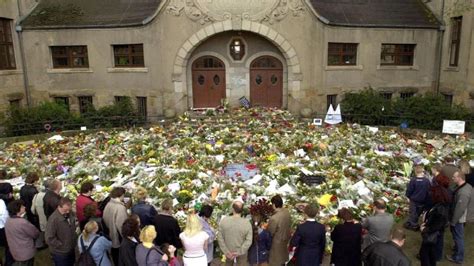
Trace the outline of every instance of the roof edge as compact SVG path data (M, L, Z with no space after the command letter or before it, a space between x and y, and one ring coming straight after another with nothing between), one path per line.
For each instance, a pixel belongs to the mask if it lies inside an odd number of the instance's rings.
M402 29L400 28L409 29L427 29L440 30L442 29L442 25L438 26L434 25L433 26L423 25L399 25L373 24L358 24L340 23L330 22L326 25L335 26L345 27L360 28L385 28Z
M317 18L319 20L323 23L325 24L329 24L331 22L328 19L319 14L310 2L309 1L311 0L304 0L305 3L309 9Z

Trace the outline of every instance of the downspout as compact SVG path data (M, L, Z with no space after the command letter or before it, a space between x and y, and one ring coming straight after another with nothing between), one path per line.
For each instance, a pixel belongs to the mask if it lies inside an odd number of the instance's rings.
M31 106L31 98L29 85L28 74L26 63L26 59L25 54L23 42L22 27L21 28L20 22L23 18L23 13L21 9L20 0L17 0L18 9L20 18L15 28L18 35L20 51L21 62L23 70L23 80L27 106L29 109Z
M442 26L440 26L440 30L438 42L439 42L438 49L438 67L436 81L436 95L440 95L440 85L442 66L443 45L444 41L444 35L446 27L445 28L444 21L445 1L446 0L442 0L441 17Z

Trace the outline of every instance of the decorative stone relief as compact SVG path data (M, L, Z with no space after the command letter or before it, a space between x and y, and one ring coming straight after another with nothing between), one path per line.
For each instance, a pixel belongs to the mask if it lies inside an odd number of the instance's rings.
M171 0L166 9L168 13L178 16L184 13L192 20L204 24L210 22L221 21L238 18L240 19L261 22L265 21L271 24L275 22L283 20L289 14L293 14L293 16L299 16L305 9L302 0L216 0Z

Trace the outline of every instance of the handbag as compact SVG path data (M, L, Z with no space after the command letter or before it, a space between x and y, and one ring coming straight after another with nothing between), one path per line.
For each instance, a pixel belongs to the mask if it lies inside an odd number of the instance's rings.
M422 243L425 244L432 245L436 244L438 240L438 236L440 235L439 231L434 231L436 232L426 233L422 233Z

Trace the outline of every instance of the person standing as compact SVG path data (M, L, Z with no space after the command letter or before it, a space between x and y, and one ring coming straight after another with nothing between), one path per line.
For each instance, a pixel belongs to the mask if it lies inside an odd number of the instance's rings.
M405 242L406 236L404 230L399 228L395 228L391 233L391 241L383 242L377 242L372 244L363 251L362 258L364 265L371 266L397 265L398 266L410 266L411 263L407 256L403 252L402 248Z
M107 227L109 236L112 241L112 257L114 265L118 265L119 251L122 239L122 227L124 222L128 217L127 210L123 201L126 190L122 187L116 187L112 189L110 196L110 200L107 204L104 210L103 215L103 219L106 227Z
M349 209L343 208L338 211L338 217L342 219L345 223L336 225L334 229L331 233L331 239L333 242L333 247L331 255L331 263L337 266L361 266L361 258L362 228L361 224L355 222L352 214Z
M452 256L446 256L447 260L457 264L462 264L464 259L464 225L467 220L471 220L474 213L474 200L471 200L473 192L472 186L465 181L465 174L459 170L454 173L452 180L456 186L454 191L453 200L449 217L450 225L450 229L453 237L454 247Z
M13 188L10 183L1 181L0 184L0 246L3 246L5 250L4 256L5 260L5 266L11 266L14 261L8 245L8 242L6 238L5 228L5 224L9 216L7 206L10 202L14 200L13 197ZM0 175L6 178L6 172Z
M136 247L136 259L138 266L159 266L162 262L166 262L168 260L168 256L157 247L153 243L157 235L157 233L153 225L149 225L144 227L141 231L140 236L140 241L143 242Z
M460 160L459 163L460 170L465 174L465 179L467 183L474 187L474 174L470 165L468 161L464 160Z
M362 248L363 249L376 242L385 242L390 240L390 232L394 223L393 215L386 213L386 204L383 199L379 199L374 202L374 215L366 218L362 222L362 227L367 230L367 234L364 238Z
M232 208L233 212L232 216L224 217L219 224L219 233L217 237L219 246L226 258L225 265L228 266L234 265L234 261L239 266L248 265L247 258L247 252L252 243L252 228L249 221L241 217L243 209L243 203L239 201L233 201Z
M181 229L177 220L177 219L172 216L173 212L173 201L170 199L164 199L161 205L161 211L154 217L153 224L157 232L157 235L154 241L156 246L160 246L166 243L170 244L174 246L178 249L182 248L182 244L179 236L181 232Z
M138 216L132 215L124 221L122 228L122 233L123 239L120 246L119 251L119 262L118 266L137 266L136 256L135 252L136 248L139 243L140 239L140 222Z
M135 195L138 200L137 204L134 205L131 210L132 214L137 214L140 218L140 223L142 228L147 225L152 225L154 217L158 214L156 210L153 206L146 202L146 200L148 196L147 190L142 187L138 187Z
M28 173L25 179L25 185L21 187L20 192L20 199L24 202L26 209L26 216L29 222L38 228L39 228L39 220L38 215L35 215L31 210L33 199L38 192L38 190L36 187L36 183L38 182L39 178L38 174L35 172L32 172Z
M94 185L90 182L85 182L81 185L80 192L80 193L76 199L76 213L79 223L87 224L85 223L86 218L84 214L84 210L87 205L92 204L96 207L95 210L96 210L94 215L93 216L97 217L101 217L102 215L101 211L98 208L98 203L91 197L94 189Z
M444 164L441 169L441 174L449 178L450 179L452 179L455 172L460 170L456 165L454 160L455 159L450 156L448 156L444 158Z
M48 184L48 189L43 199L43 206L46 219L49 219L50 215L56 210L60 199L61 199L60 192L62 188L62 185L60 181L56 179L52 179Z
M193 213L188 215L185 229L179 236L184 247L185 251L183 257L184 266L207 266L207 257L205 251L207 250L208 244L209 235L202 230L202 225L197 215Z
M23 218L26 212L25 206L22 200L14 200L8 204L7 208L10 216L7 220L5 225L6 237L13 257L16 262L12 265L21 266L34 266L34 258L36 251L34 240L39 236L39 230L31 223L26 219Z
M94 221L90 221L85 225L84 229L78 239L78 245L79 253L84 253L89 247L89 253L92 258L97 266L112 266L111 262L108 256L108 252L110 249L112 244L110 240L103 236L96 234L100 226Z
M420 229L419 228L418 220L426 205L426 202L428 198L428 195L431 184L428 178L426 178L423 166L418 164L415 168L415 177L411 178L406 191L406 195L409 199L409 216L408 221L403 225L407 229L416 231Z
M216 234L209 222L210 217L211 218L213 211L213 207L209 205L203 205L200 210L199 214L201 223L203 228L204 233L205 232L209 235L207 251L206 252L208 264L210 266L210 264L214 258L213 256L214 254L214 241L216 237Z
M53 261L55 266L73 266L75 261L76 232L76 219L72 212L71 213L72 204L71 200L63 197L59 201L57 209L53 212L48 220L46 229L45 238L46 242L49 246Z
M431 200L433 205L429 211L425 215L421 228L422 242L419 254L420 254L421 266L435 266L437 261L437 244L440 238L444 237L444 228L448 223L450 196L446 189L440 185L435 185L430 189ZM428 237L434 234L436 237L433 241L428 241Z
M290 249L295 250L296 262L296 266L306 266L321 265L324 255L324 251L326 243L326 231L325 226L316 221L315 218L318 212L318 207L314 204L309 204L305 206L304 210L306 221L298 226L290 242Z
M37 215L39 219L39 223L40 235L36 241L36 247L40 249L45 248L46 248L46 244L44 239L46 230L47 220L46 216L44 212L44 197L46 193L46 191L50 181L46 180L43 185L44 186L43 190L36 194L34 197L32 201L31 212L35 215Z
M272 238L272 242L269 257L269 264L271 265L280 266L285 264L289 257L288 247L288 243L290 239L290 235L291 217L289 211L283 207L283 201L280 195L276 195L271 198L271 202L274 208L275 213L270 217L268 225L268 230L271 234Z

